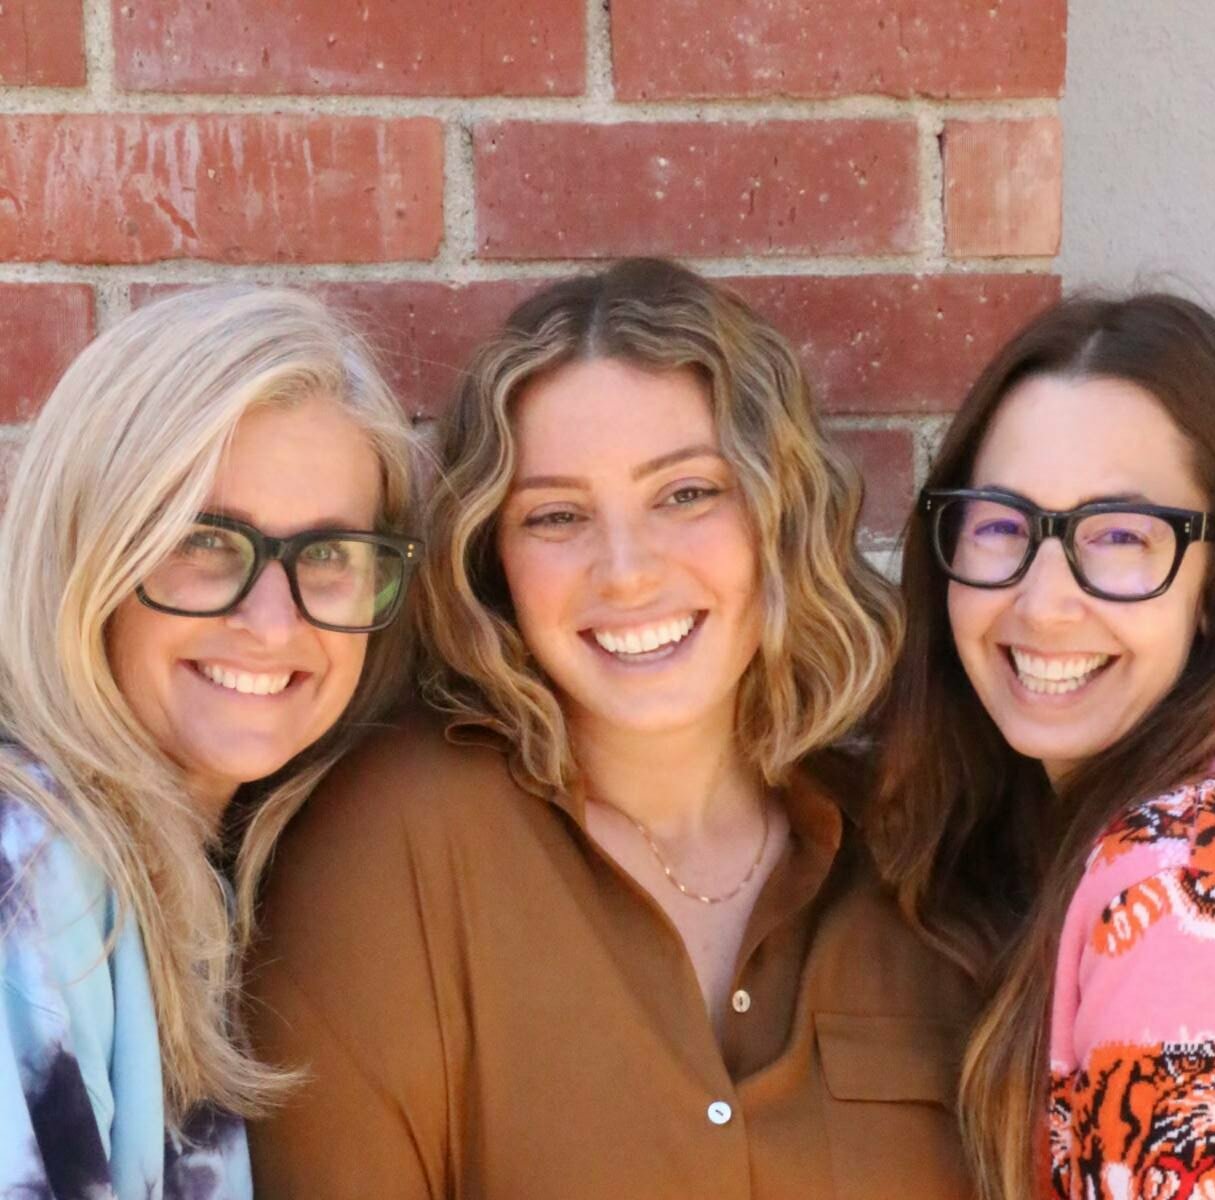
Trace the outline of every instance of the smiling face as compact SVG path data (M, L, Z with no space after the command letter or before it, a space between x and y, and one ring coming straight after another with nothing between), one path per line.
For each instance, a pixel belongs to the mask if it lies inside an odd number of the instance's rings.
M1205 544L1190 545L1170 589L1156 599L1127 603L1098 599L1082 591L1073 578L1059 540L1044 540L1026 576L1014 586L988 591L950 582L948 593L949 616L959 656L976 693L1010 745L1021 753L1041 760L1053 780L1122 737L1172 688L1186 661L1199 624L1209 554ZM969 486L1015 492L1043 508L1060 512L1097 499L1129 498L1204 512L1210 504L1197 482L1184 436L1154 396L1132 383L1102 378L1074 381L1048 376L1025 380L1003 400L980 447Z
M281 563L270 563L237 609L225 617L191 618L157 612L130 596L116 609L107 629L107 650L116 681L127 702L163 752L184 770L192 792L216 818L239 784L269 775L328 731L352 697L365 658L367 635L326 632L307 623L296 610ZM292 407L259 407L240 420L204 507L207 512L235 517L279 538L319 526L371 530L380 504L380 466L364 433L328 398L312 398Z
M518 451L515 477L499 523L497 545L523 639L556 688L572 724L648 734L704 724L731 729L739 683L760 642L759 570L754 540L735 473L721 452L706 390L690 370L649 373L614 359L575 362L529 385L513 405L513 425Z

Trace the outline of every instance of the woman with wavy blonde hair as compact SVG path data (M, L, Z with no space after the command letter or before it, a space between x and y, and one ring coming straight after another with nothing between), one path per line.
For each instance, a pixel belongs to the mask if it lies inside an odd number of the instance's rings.
M244 1045L237 1007L239 951L251 934L254 886L279 830L362 725L373 719L398 687L404 658L400 627L392 625L417 546L399 534L410 513L410 431L365 347L319 301L295 292L241 286L174 296L136 312L94 341L70 367L30 430L0 524L0 973L0 1195L230 1198L251 1195L241 1115L257 1113L284 1091L285 1076L255 1062ZM220 868L224 857L234 858L235 896Z
M930 955L882 897L843 807L853 799L857 772L832 745L848 733L883 686L900 622L888 589L854 547L860 484L824 439L801 368L787 343L730 292L672 263L640 259L547 287L519 308L475 356L446 421L419 604L427 708L353 755L289 831L268 888L265 960L256 975L258 1041L270 1055L310 1075L298 1096L251 1132L256 1182L262 1197L580 1197L962 1196L966 1187L948 1105L949 1067L970 1001L960 974Z

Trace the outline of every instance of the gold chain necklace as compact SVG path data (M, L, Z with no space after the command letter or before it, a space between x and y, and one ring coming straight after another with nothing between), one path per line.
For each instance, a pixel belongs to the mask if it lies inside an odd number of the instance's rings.
M739 894L753 878L765 855L770 830L769 805L765 796L763 807L763 835L757 856L740 881L727 892L712 896L693 891L677 878L648 828L641 822L622 809L615 809L634 825L645 841L668 881L684 896L707 905L719 904L730 900Z

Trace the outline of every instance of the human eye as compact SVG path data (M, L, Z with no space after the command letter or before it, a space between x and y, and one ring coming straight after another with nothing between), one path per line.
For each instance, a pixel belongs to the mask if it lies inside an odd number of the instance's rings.
M191 559L215 559L230 555L239 555L239 550L234 535L229 531L207 526L201 526L190 529L177 545L174 552L177 557Z
M711 497L720 494L721 489L713 486L697 485L686 485L678 488L669 494L668 503L678 506L686 506Z
M1147 514L1129 512L1097 515L1084 518L1078 526L1077 536L1084 546L1096 549L1148 550L1160 543L1172 543L1172 529L1162 519Z
M1023 536L1025 532L1023 524L1012 518L992 518L977 523L973 530L974 536L987 537L1016 537Z
M319 566L341 564L349 560L350 554L342 542L311 542L299 552L301 559Z
M565 530L581 522L583 518L579 513L571 509L551 509L531 513L524 517L521 523L526 528L542 531L546 530L553 531Z
M1008 507L988 502L981 502L968 507L964 527L968 536L977 540L1002 541L1027 538L1028 531L1024 515Z

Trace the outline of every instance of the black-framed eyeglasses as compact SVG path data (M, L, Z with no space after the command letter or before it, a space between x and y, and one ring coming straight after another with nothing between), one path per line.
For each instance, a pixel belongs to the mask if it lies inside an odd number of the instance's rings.
M267 565L274 561L282 563L296 607L309 623L327 630L356 633L371 632L390 625L400 608L410 570L420 558L422 543L415 539L367 531L336 529L311 529L283 539L270 537L253 526L230 517L201 513L170 553L135 589L139 600L150 608L174 615L198 617L223 616L233 611L248 595Z
M1075 580L1084 592L1102 599L1127 602L1146 600L1161 595L1172 583L1191 542L1215 541L1215 514L1130 501L1098 501L1065 511L1047 511L1014 494L982 489L930 489L921 493L921 510L930 523L932 544L940 567L951 580L976 588L1000 588L1013 585L1025 576L1043 539L1058 537Z

